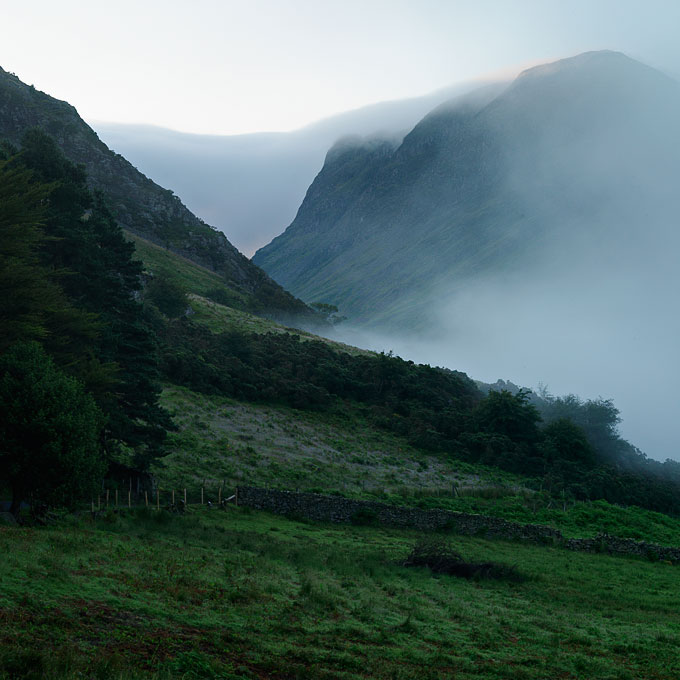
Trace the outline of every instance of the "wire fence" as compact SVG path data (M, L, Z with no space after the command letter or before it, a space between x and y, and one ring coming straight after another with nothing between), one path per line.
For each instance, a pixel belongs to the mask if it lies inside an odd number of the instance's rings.
M90 508L93 513L110 510L129 509L143 507L158 510L167 510L175 512L180 512L191 506L223 507L230 503L238 504L237 491L234 487L227 486L224 481L211 483L207 479L199 486L183 486L172 488L164 488L159 485L153 485L149 488L133 488L133 482L131 478L125 488L118 484L110 488L105 488L95 497L91 497Z

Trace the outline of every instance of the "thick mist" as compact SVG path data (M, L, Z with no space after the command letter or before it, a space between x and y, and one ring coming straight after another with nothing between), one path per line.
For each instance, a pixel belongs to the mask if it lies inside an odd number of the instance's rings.
M236 247L248 256L280 234L293 220L307 189L322 166L327 151L337 139L349 135L368 135L376 133L405 133L430 110L441 103L479 87L478 81L453 86L422 97L376 104L325 119L296 131L225 136L189 134L152 126L140 126L99 122L91 123L105 143L162 186L173 190L192 211L206 222L220 229Z
M536 120L549 118L547 126L512 118L505 110L497 130L509 139L502 162L506 163L504 196L524 218L509 226L508 256L503 265L460 280L438 280L423 303L429 311L430 324L416 333L375 334L349 327L337 329L340 339L379 350L391 350L402 357L464 371L475 379L494 383L499 377L534 389L543 382L554 395L573 393L585 398L612 398L622 414L621 435L652 458L680 460L680 443L676 423L680 377L678 300L680 296L680 116L680 88L660 81L650 83L646 77L627 83L637 104L622 100L580 109L581 118L555 111L551 102L536 101ZM597 100L599 83L592 83L593 91L576 94Z

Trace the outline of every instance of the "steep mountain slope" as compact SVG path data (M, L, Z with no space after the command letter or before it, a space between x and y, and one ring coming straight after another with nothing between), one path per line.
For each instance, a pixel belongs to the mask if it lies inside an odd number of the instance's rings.
M594 52L527 70L490 103L487 98L457 98L431 112L394 149L361 140L339 143L332 149L287 232L257 252L253 259L284 286L306 300L323 300L339 305L352 321L370 326L419 327L427 321L429 305L467 282L498 271L517 271L549 255L600 250L611 240L632 241L652 229L659 241L667 236L666 200L673 197L673 185L680 169L680 86L668 77L616 52ZM665 208L658 220L649 221L650 206Z
M0 138L19 146L23 133L29 128L38 127L54 137L67 156L73 161L84 164L92 185L106 194L116 217L122 227L189 258L219 273L226 282L248 298L250 307L265 312L279 312L311 318L311 313L304 305L283 290L231 245L224 235L193 215L172 192L162 188L139 172L123 157L112 152L80 117L74 107L24 84L15 76L0 69Z
M309 185L323 164L325 153L339 138L351 134L366 135L380 131L401 138L429 111L442 102L480 86L475 83L465 83L413 99L385 102L340 114L293 131L220 136L182 133L157 127L99 122L91 124L108 146L121 153L144 172L180 195L193 212L224 231L240 250L249 255L279 234L292 221Z

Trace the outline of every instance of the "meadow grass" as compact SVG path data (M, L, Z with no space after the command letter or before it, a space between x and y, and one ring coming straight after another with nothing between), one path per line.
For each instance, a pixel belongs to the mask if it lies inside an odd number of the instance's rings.
M302 411L283 406L245 403L216 395L198 394L187 389L168 385L163 392L161 402L170 412L179 430L170 434L168 442L170 453L154 471L163 488L195 487L205 479L213 494L218 483L232 488L238 484L258 486L275 485L279 488L327 493L340 492L348 496L381 498L408 490L426 492L452 483L470 485L485 483L520 485L520 478L486 466L474 466L447 456L424 452L409 445L402 437L374 428L361 405L341 403L323 412Z
M172 252L161 246L130 232L125 232L126 238L134 243L137 257L144 262L145 268L157 276L163 276L173 281L187 292L199 294L203 294L212 289L221 287L228 288L224 279L218 274L182 256ZM229 288L229 292L236 298L245 302L245 298Z
M680 676L680 618L680 570L668 564L478 538L450 536L451 545L467 559L513 565L525 578L524 582L471 580L433 574L426 568L406 568L402 563L422 533L395 529L314 524L233 507L226 511L192 508L184 517L143 510L125 516L109 514L98 520L65 518L58 524L42 528L1 528L0 546L3 556L0 584L0 678L367 678L541 679L545 678L674 679Z
M161 399L180 429L169 436L170 453L154 470L167 502L170 490L187 488L195 501L203 484L207 498L215 502L221 485L223 495L232 493L237 484L332 494L424 508L438 508L494 516L523 523L544 524L561 530L567 537L588 537L603 532L622 537L680 546L680 519L641 508L615 506L604 501L566 502L530 488L538 483L491 467L460 461L444 453L437 455L411 447L400 437L373 427L360 407L344 404L323 413L301 411L283 406L250 404L215 395L197 394L183 387L166 386Z

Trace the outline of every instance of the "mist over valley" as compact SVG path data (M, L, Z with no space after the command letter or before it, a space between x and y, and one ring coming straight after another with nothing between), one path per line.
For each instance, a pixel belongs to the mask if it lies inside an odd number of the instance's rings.
M292 221L309 186L322 166L326 151L340 138L352 135L360 136L378 134L399 140L424 115L440 103L479 86L478 81L451 86L421 97L375 104L318 121L292 132L267 132L228 136L189 134L158 127L91 121L92 126L109 146L126 157L143 172L174 192L201 218L222 230L240 251L249 256L276 236Z
M558 393L613 397L623 412L623 432L653 458L678 457L676 439L670 428L678 372L675 348L679 328L675 309L680 282L675 254L679 244L677 179L680 175L680 86L672 79L617 52L595 52L528 70L499 94L481 90L477 101L470 93L430 112L399 144L347 140L333 147L291 226L253 259L277 280L305 300L335 303L350 320L338 328L339 337L420 360L464 370L479 379L509 378L535 388L541 381Z

